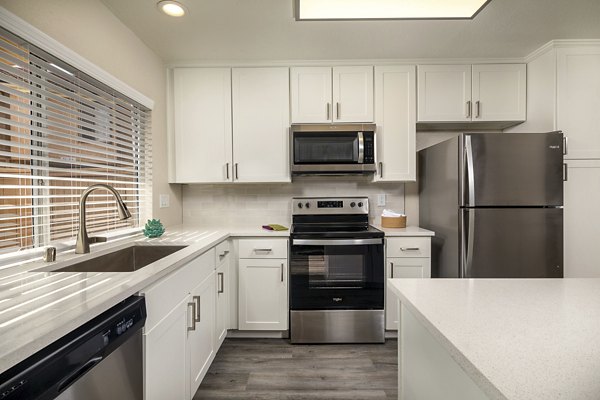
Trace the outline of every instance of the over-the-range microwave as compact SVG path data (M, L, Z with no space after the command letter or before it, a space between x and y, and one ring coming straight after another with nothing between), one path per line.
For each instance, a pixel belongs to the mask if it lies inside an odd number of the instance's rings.
M376 124L292 124L291 129L291 171L295 174L351 174L370 173L376 171L375 156L375 138Z

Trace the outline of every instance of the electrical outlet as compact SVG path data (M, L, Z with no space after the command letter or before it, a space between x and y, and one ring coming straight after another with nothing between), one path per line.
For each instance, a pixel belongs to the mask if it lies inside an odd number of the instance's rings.
M377 206L381 206L382 207L386 205L386 194L378 194L377 197Z
M159 208L168 208L170 205L170 199L168 194L160 194L159 197Z

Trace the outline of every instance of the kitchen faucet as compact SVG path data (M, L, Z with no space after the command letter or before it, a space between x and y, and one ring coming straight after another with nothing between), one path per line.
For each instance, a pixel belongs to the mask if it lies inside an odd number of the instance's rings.
M90 243L106 242L106 237L87 237L86 220L85 206L87 198L91 192L97 189L105 189L111 192L115 197L120 220L124 220L130 218L131 214L127 208L120 195L113 187L105 184L97 184L90 186L84 190L80 198L79 205L79 229L77 237L75 253L80 254L90 253Z

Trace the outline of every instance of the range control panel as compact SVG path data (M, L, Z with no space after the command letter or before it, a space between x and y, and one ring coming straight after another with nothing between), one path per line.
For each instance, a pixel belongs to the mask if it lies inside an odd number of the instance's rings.
M365 197L341 197L339 198L292 198L292 211L293 215L307 215L330 214L369 214L369 199Z

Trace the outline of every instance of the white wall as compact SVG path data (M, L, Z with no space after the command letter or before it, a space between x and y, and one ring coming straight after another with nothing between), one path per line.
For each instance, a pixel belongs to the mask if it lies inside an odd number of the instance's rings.
M368 196L370 203L370 222L380 223L381 210L388 208L400 212L404 211L404 185L400 183L370 183L370 178L354 177L331 177L327 178L317 177L297 178L293 184L241 184L219 185L185 185L183 191L183 213L185 223L200 224L207 227L228 226L242 228L254 228L271 223L278 223L289 227L291 219L291 198L297 196ZM377 194L386 194L386 207L377 206ZM418 225L418 221L409 214L407 218L408 225Z
M100 0L0 0L0 5L108 72L154 101L155 105L152 115L152 130L154 163L153 170L153 218L160 218L166 226L181 223L181 188L175 185L170 187L167 182L166 90L166 73L163 61L151 50L108 9ZM171 207L158 209L158 193L170 194Z

